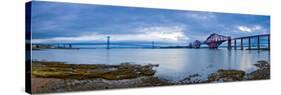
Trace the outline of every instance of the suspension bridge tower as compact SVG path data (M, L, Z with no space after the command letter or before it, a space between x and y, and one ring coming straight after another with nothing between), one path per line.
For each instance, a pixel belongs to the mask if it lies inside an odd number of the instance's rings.
M110 49L110 36L107 36L107 48L105 49Z
M155 48L155 43L156 42L152 41L152 48Z

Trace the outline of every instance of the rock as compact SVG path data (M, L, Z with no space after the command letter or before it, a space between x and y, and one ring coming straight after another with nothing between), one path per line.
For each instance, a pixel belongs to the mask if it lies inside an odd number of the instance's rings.
M202 76L197 73L195 74L190 75L182 80L179 81L179 82L187 84L194 83L196 83L201 80L197 78L201 77Z
M143 87L156 86L169 85L169 83L167 81L160 79L156 77L150 76L144 76L140 77L132 79L113 80L108 80L100 78L94 79L84 79L80 80L74 79L63 79L45 78L35 78L33 81L40 79L43 79L43 81L52 80L43 87L45 88L37 88L32 90L33 92L32 91L33 94L40 93L50 93L59 92L74 91L93 90L111 89L122 88L128 88Z
M109 80L115 80L128 79L135 78L143 76L152 76L154 75L156 71L152 68L159 65L154 65L150 64L146 65L142 65L126 63L122 63L119 65L115 65L95 64L90 65L88 64L65 64L62 62L45 62L35 61L37 62L33 62L32 71L32 75L36 76L34 77L51 78L70 79L86 79L101 78Z
M270 64L266 61L262 60L260 62L259 60L257 64L253 64L260 69L266 69L270 68Z
M255 66L259 68L259 69L248 74L247 73L247 78L245 79L250 80L255 80L266 79L270 79L270 64L266 61L258 61L258 63L253 65L255 65Z
M215 73L210 74L208 77L208 81L211 82L216 82L221 81L225 82L234 81L240 81L244 79L245 73L244 71L238 70L227 70L221 69L219 70Z

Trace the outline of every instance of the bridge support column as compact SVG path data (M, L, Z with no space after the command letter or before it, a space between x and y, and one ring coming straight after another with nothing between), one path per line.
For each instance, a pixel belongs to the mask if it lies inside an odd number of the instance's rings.
M257 49L260 50L260 36L257 36L257 42L258 40L257 45Z
M231 44L231 37L228 37L228 48L230 51L232 47Z
M153 40L152 43L152 48L155 48L155 44L154 46L155 42Z
M107 48L105 49L110 49L110 36L107 36Z
M240 49L243 50L243 38L239 39L241 40Z
M234 39L234 49L236 50L237 49L236 44L236 39Z
M249 37L248 40L248 49L251 50L251 37Z
M270 35L268 35L268 50L270 50Z
M39 45L35 45L36 48L39 48Z

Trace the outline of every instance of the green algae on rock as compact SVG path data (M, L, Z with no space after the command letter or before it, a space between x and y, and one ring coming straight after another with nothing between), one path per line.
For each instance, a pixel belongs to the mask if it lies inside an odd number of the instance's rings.
M101 78L111 80L127 79L136 78L142 76L150 76L154 75L156 71L152 68L159 65L146 64L148 65L141 65L125 63L121 63L120 65L114 65L94 64L90 64L92 65L86 64L66 64L62 62L47 62L33 61L32 68L32 75L36 77L49 78L60 78L64 79L68 78L73 79L82 79Z

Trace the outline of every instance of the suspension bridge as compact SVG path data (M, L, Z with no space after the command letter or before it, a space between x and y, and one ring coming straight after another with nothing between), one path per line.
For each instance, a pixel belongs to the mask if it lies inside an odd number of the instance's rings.
M75 46L105 46L106 49L111 49L113 45L114 46L127 46L131 47L148 48L202 48L202 45L207 45L208 48L212 49L216 49L221 46L224 42L228 46L224 46L229 49L233 49L238 50L236 49L245 50L243 49L252 50L269 50L270 48L270 34L266 34L249 36L240 37L234 38L229 37L231 36L226 36L214 33L205 38L207 39L203 41L196 40L188 45L174 46L173 45L167 46L161 46L152 40L151 43L143 43L125 42L111 42L110 40L110 36L107 36L106 39L106 43L103 42L99 43L62 43L42 44L32 44L32 47L37 48L39 48L43 46L49 48L54 48L71 49L75 49ZM265 44L267 45L261 44L261 38L266 38L267 43ZM268 47L263 47L266 46Z
M99 47L103 48L110 49L114 46L130 47L139 48L158 48L161 46L155 46L155 42L153 41L149 43L149 42L142 43L130 42L113 42L111 41L111 37L109 36L107 36L105 42L98 42L92 43L88 42L82 43L81 42L77 43L71 42L73 43L34 43L33 42L32 47L37 48L47 48L64 49L78 49L77 46L95 47Z

